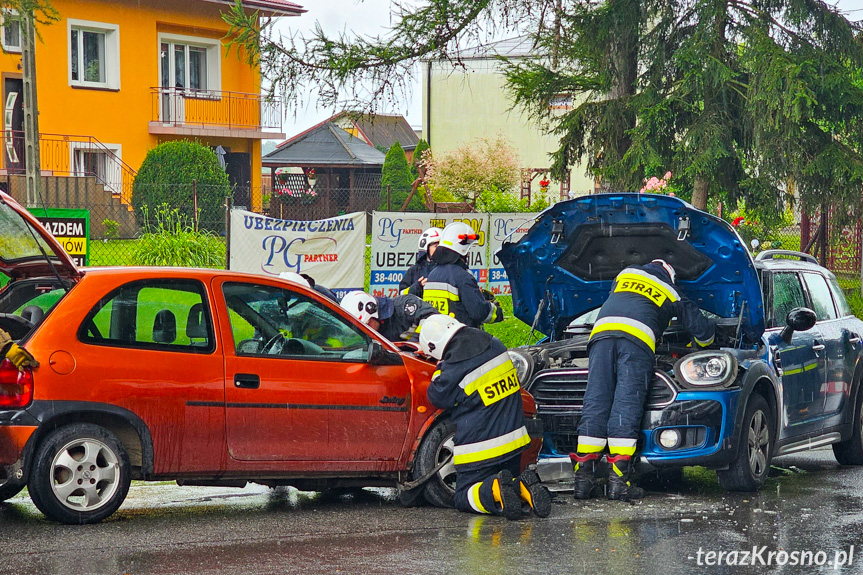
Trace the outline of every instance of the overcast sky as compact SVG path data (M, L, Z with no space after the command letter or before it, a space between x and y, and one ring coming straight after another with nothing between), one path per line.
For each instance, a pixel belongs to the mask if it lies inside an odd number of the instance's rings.
M317 20L326 32L333 33L343 29L359 34L374 35L384 33L391 26L390 13L392 4L390 0L292 0L308 10L302 16L294 18L283 18L280 27L286 35L292 32L306 33L314 28L314 24ZM305 108L298 111L296 117L291 113L285 120L283 128L288 137L295 135L332 115L335 111L328 109L318 109L312 101ZM416 75L412 91L396 110L384 110L389 113L402 113L413 127L422 127L420 77ZM863 20L863 0L839 0L834 3L854 20Z

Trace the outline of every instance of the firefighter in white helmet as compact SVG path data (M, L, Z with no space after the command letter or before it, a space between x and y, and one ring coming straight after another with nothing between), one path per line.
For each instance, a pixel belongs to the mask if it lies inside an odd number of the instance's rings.
M423 299L435 307L440 313L451 316L470 327L479 327L485 323L495 323L503 320L503 312L499 305L488 292L483 292L479 287L476 279L468 269L467 254L480 237L468 224L461 222L454 222L444 228L439 245L432 258L437 265L429 274L423 293Z
M418 242L418 250L416 256L416 261L406 272L399 284L399 290L401 294L409 293L421 298L423 294L423 290L429 274L436 265L432 258L437 248L441 238L442 230L436 227L431 227L423 232Z
M382 334L386 338L392 342L403 341L416 341L418 337L418 327L421 321L431 315L438 313L435 309L414 295L408 294L403 294L394 298L374 297L363 291L352 291L345 295L341 302L341 306L353 316Z
M540 518L550 514L551 497L535 472L530 470L521 471L521 452L531 443L525 424L520 387L514 366L504 345L494 337L478 329L465 326L450 316L435 314L421 322L419 343L422 353L436 359L438 363L427 392L430 402L440 409L449 410L456 429L454 437L453 460L457 473L456 480L455 507L461 511L503 515L510 520L522 517L522 502L526 503Z

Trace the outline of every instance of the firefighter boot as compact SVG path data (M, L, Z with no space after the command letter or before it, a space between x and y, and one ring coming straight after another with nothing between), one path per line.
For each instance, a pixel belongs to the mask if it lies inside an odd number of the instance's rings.
M521 519L522 513L521 500L516 489L514 479L511 472L507 470L501 470L492 480L492 492L495 503L500 506L499 512L508 519L513 520Z
M521 473L517 479L519 494L522 500L527 503L537 516L543 518L549 516L551 509L551 496L547 488L541 484L541 480L535 471L531 470L526 470Z
M570 458L574 466L575 475L574 482L574 495L576 499L588 499L592 497L596 484L595 476L597 463L601 457L606 445L607 439L582 435L578 439L576 453L571 453Z
M610 500L630 501L642 498L645 494L643 489L630 483L630 478L632 471L632 459L633 455L625 454L609 454L607 459L610 466L609 470L607 488L607 498Z

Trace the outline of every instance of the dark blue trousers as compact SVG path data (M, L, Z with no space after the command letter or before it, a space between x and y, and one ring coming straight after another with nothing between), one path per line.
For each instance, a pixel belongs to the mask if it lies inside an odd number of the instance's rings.
M589 373L582 414L578 429L579 435L600 438L626 438L637 439L640 429L640 425L650 383L653 377L655 358L654 354L628 339L619 337L610 337L591 342L589 349Z
M483 508L492 514L499 514L492 492L492 480L497 473L504 470L509 470L514 477L518 477L520 472L521 452L507 459L494 464L464 471L457 466L456 487L454 498L455 507L461 511L476 512L469 502L470 496L469 491L476 483L482 483L478 493Z

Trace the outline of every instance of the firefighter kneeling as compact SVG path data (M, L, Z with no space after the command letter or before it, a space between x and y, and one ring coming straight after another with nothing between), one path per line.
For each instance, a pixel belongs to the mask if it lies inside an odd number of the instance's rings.
M455 506L461 511L502 515L509 519L518 519L523 515L522 502L526 503L540 518L550 514L551 496L534 471L526 470L520 474L520 453L531 443L525 424L520 388L515 369L503 343L481 330L465 326L453 318L445 315L434 315L422 321L419 342L422 352L439 361L428 390L428 399L438 408L451 410L456 429L454 440L454 462L457 473L456 481Z

